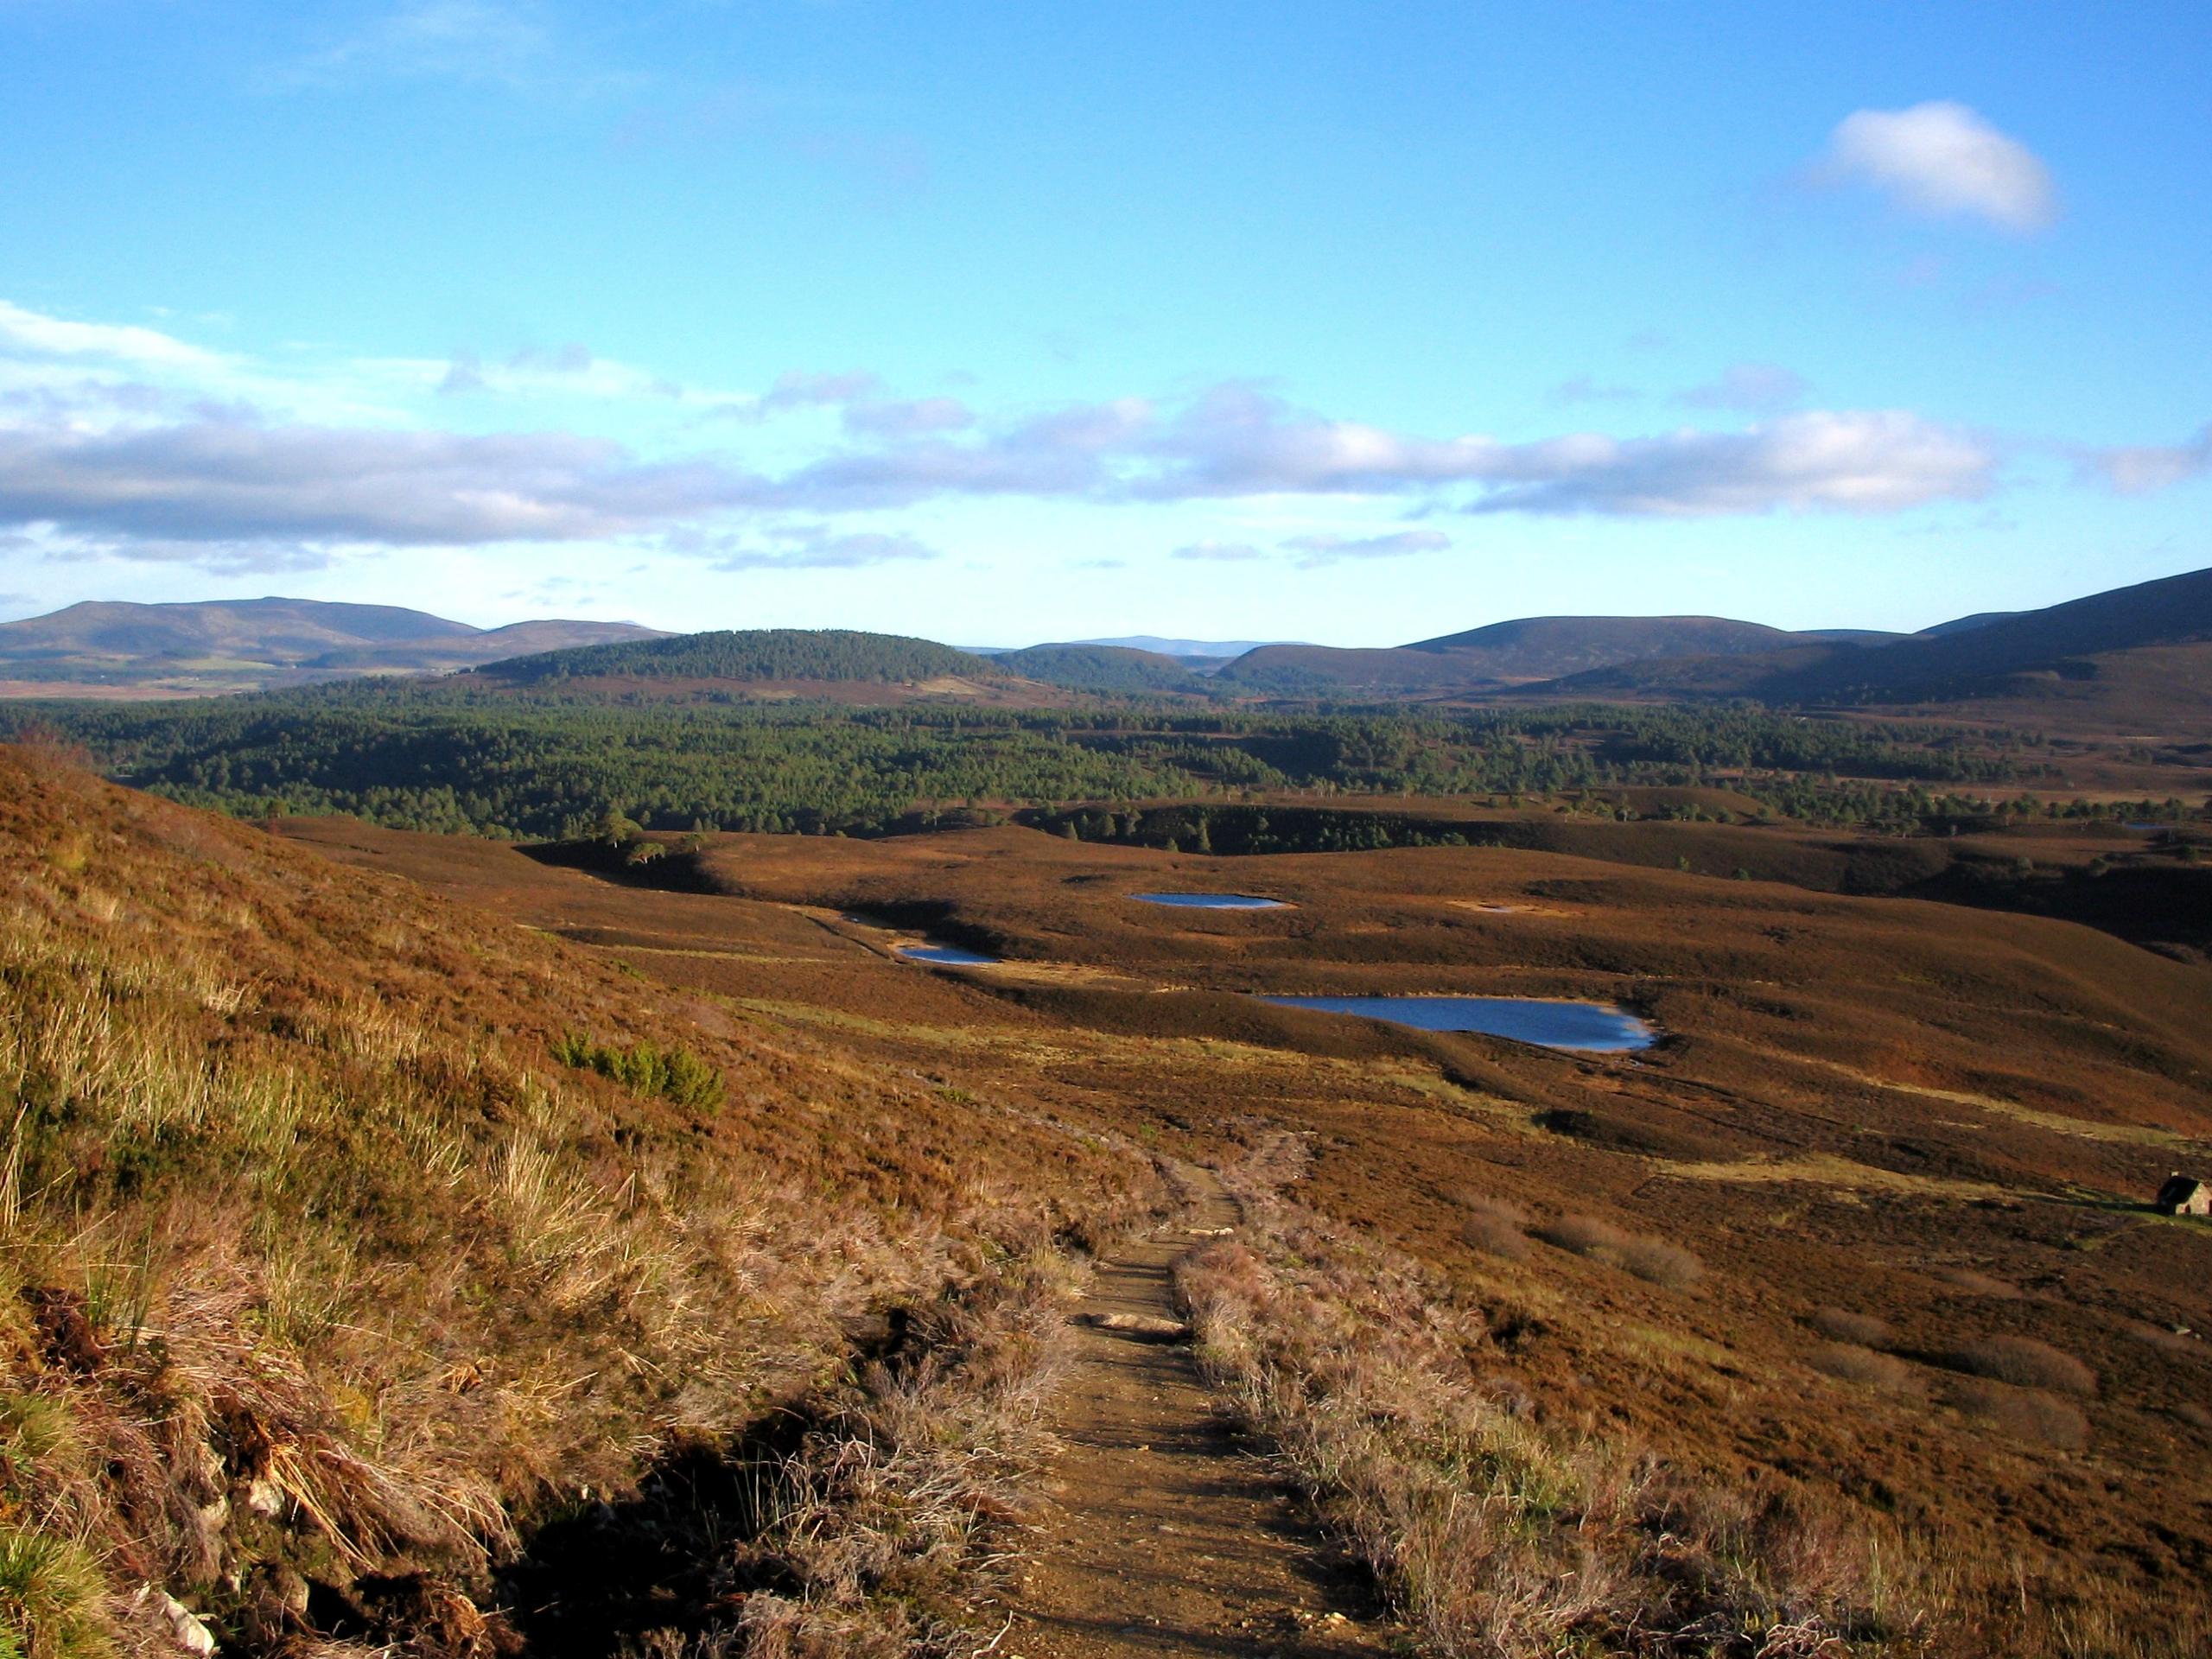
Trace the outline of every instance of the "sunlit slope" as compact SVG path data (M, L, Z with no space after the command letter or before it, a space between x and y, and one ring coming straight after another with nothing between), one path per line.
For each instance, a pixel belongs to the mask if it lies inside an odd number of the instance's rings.
M397 1641L433 1605L481 1633L495 1571L527 1567L534 1527L586 1490L619 1497L679 1436L720 1437L838 1374L877 1310L932 1301L991 1261L1106 1220L1148 1171L1095 1136L1073 1140L1017 1109L948 1095L779 1029L710 995L678 992L391 877L342 869L255 830L100 784L54 762L0 750L0 1087L14 1107L0 1126L0 1630L38 1656L155 1650L162 1604L132 1593L150 1580L219 1633L228 1652L262 1653L342 1629L369 1643ZM380 1602L397 1580L428 1588Z

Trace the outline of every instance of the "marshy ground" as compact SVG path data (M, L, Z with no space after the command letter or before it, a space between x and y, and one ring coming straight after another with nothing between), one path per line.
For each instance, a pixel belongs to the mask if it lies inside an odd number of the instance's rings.
M337 859L396 871L622 961L645 980L836 1046L864 1065L1128 1137L1166 1160L1225 1167L1269 1136L1297 1139L1301 1211L1413 1264L1458 1346L1459 1382L1559 1433L1601 1433L1718 1484L1778 1481L1905 1543L1920 1598L1960 1651L2160 1652L2158 1630L2200 1631L2211 1554L2212 1229L2160 1221L2144 1205L2169 1169L2212 1164L2212 982L2202 969L2064 922L1548 852L1469 848L1224 860L1077 843L1014 827L887 840L721 836L656 882L547 867L509 849L323 821L284 826ZM1523 995L1617 1001L1656 1020L1668 1039L1643 1055L1570 1055L1256 1004L1251 992ZM1070 1618L1085 1579L1179 1559L1159 1542L1056 1519L1035 1542L1033 1586L1009 1606ZM833 923L855 912L1005 959L1007 967L938 971L898 961ZM1262 893L1294 901L1280 912L1191 912L1130 902L1128 893L1181 888ZM1079 1639L1137 1643L1150 1618L1217 1628L1161 1590L1149 1611ZM1300 1620L1301 1640L1359 1641L1357 1621L1334 1635ZM1061 1515L1113 1498L1071 1486ZM1191 1424L1179 1380L1157 1401Z

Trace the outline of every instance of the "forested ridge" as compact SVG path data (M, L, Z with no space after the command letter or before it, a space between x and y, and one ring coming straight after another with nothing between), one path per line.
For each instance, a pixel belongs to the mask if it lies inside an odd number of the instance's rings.
M484 679L511 683L539 683L605 677L657 679L721 679L740 681L902 682L996 672L988 659L928 640L847 630L765 629L690 633L661 639L618 642L549 652L506 659L479 671Z
M1810 719L1751 707L1666 709L1577 706L1429 715L1370 712L1256 712L1123 702L1064 710L632 703L546 688L518 696L461 675L437 683L372 682L213 701L147 705L55 704L0 710L0 735L49 735L83 747L111 776L183 801L249 816L344 812L395 827L535 838L574 836L613 809L651 828L879 833L946 810L1297 793L1510 798L1599 791L1611 786L1723 785L1780 816L1834 823L1891 822L1986 809L1989 798L2049 774L2057 751L2037 734Z

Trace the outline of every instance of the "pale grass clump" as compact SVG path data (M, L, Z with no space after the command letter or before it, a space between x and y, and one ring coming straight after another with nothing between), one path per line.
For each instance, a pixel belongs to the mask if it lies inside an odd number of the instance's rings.
M1461 1238L1473 1248L1504 1260L1521 1261L1529 1254L1527 1213L1510 1202L1469 1191L1452 1195L1467 1217L1461 1228Z
M1535 1236L1560 1249L1618 1267L1637 1277L1668 1288L1686 1289L1703 1277L1703 1265L1693 1253L1656 1238L1637 1234L1592 1217L1572 1216L1534 1228Z
M2025 1388L2054 1389L2085 1396L2096 1393L2096 1374L2084 1363L2040 1340L2016 1336L1999 1336L1967 1342L1949 1350L1943 1357L1953 1369Z
M1248 1218L1237 1238L1207 1246L1179 1264L1177 1282L1207 1368L1377 1576L1423 1649L1454 1659L1538 1659L1567 1653L1824 1656L1915 1640L1919 1619L1886 1580L1868 1516L1850 1518L1785 1481L1747 1487L1697 1483L1614 1439L1546 1428L1471 1379L1465 1354L1484 1322L1415 1264L1332 1225L1232 1171Z
M1948 1402L1967 1415L2023 1442L2069 1452L2085 1451L2089 1442L2090 1425L2085 1414L2071 1402L2036 1388L2017 1387L1984 1378L1964 1378L1952 1383L1945 1394Z
M1839 1380L1861 1384L1892 1394L1920 1393L1923 1384L1913 1366L1896 1357L1846 1342L1834 1342L1817 1345L1808 1353L1806 1362L1813 1370Z
M1833 1341L1872 1349L1888 1347L1894 1340L1893 1329L1881 1319L1832 1306L1824 1306L1815 1309L1807 1320L1815 1331Z

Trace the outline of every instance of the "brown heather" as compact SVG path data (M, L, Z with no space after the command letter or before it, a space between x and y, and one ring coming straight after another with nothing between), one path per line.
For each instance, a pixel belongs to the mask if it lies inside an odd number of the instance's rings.
M649 987L569 947L430 898L402 881L342 872L261 833L99 785L48 761L0 751L0 1653L39 1659L168 1651L164 1597L181 1599L234 1653L492 1654L518 1640L494 1606L564 1516L648 1489L683 1447L702 1447L761 1502L726 1505L721 1587L770 1652L856 1651L928 1622L926 1595L1010 1500L1050 1362L1057 1238L1114 1229L1154 1191L1148 1160L1021 1113L872 1072L708 998ZM611 1042L686 1048L720 1074L723 1103L698 1112L555 1061L553 1040L580 1026ZM643 1613L594 1632L600 1649L661 1643ZM839 1381L887 1308L901 1329L853 1381ZM798 1444L761 1450L753 1424L810 1421Z
M1249 1218L1240 1235L1185 1260L1178 1277L1207 1366L1390 1593L1423 1650L1459 1659L1529 1659L1563 1653L1815 1655L1918 1649L1926 1637L1921 1608L1892 1579L1901 1545L1783 1479L1726 1487L1671 1468L1651 1451L1592 1424L1541 1425L1517 1395L1477 1380L1491 1319L1409 1259L1338 1227L1276 1191L1289 1165L1287 1138L1273 1141L1230 1177Z

